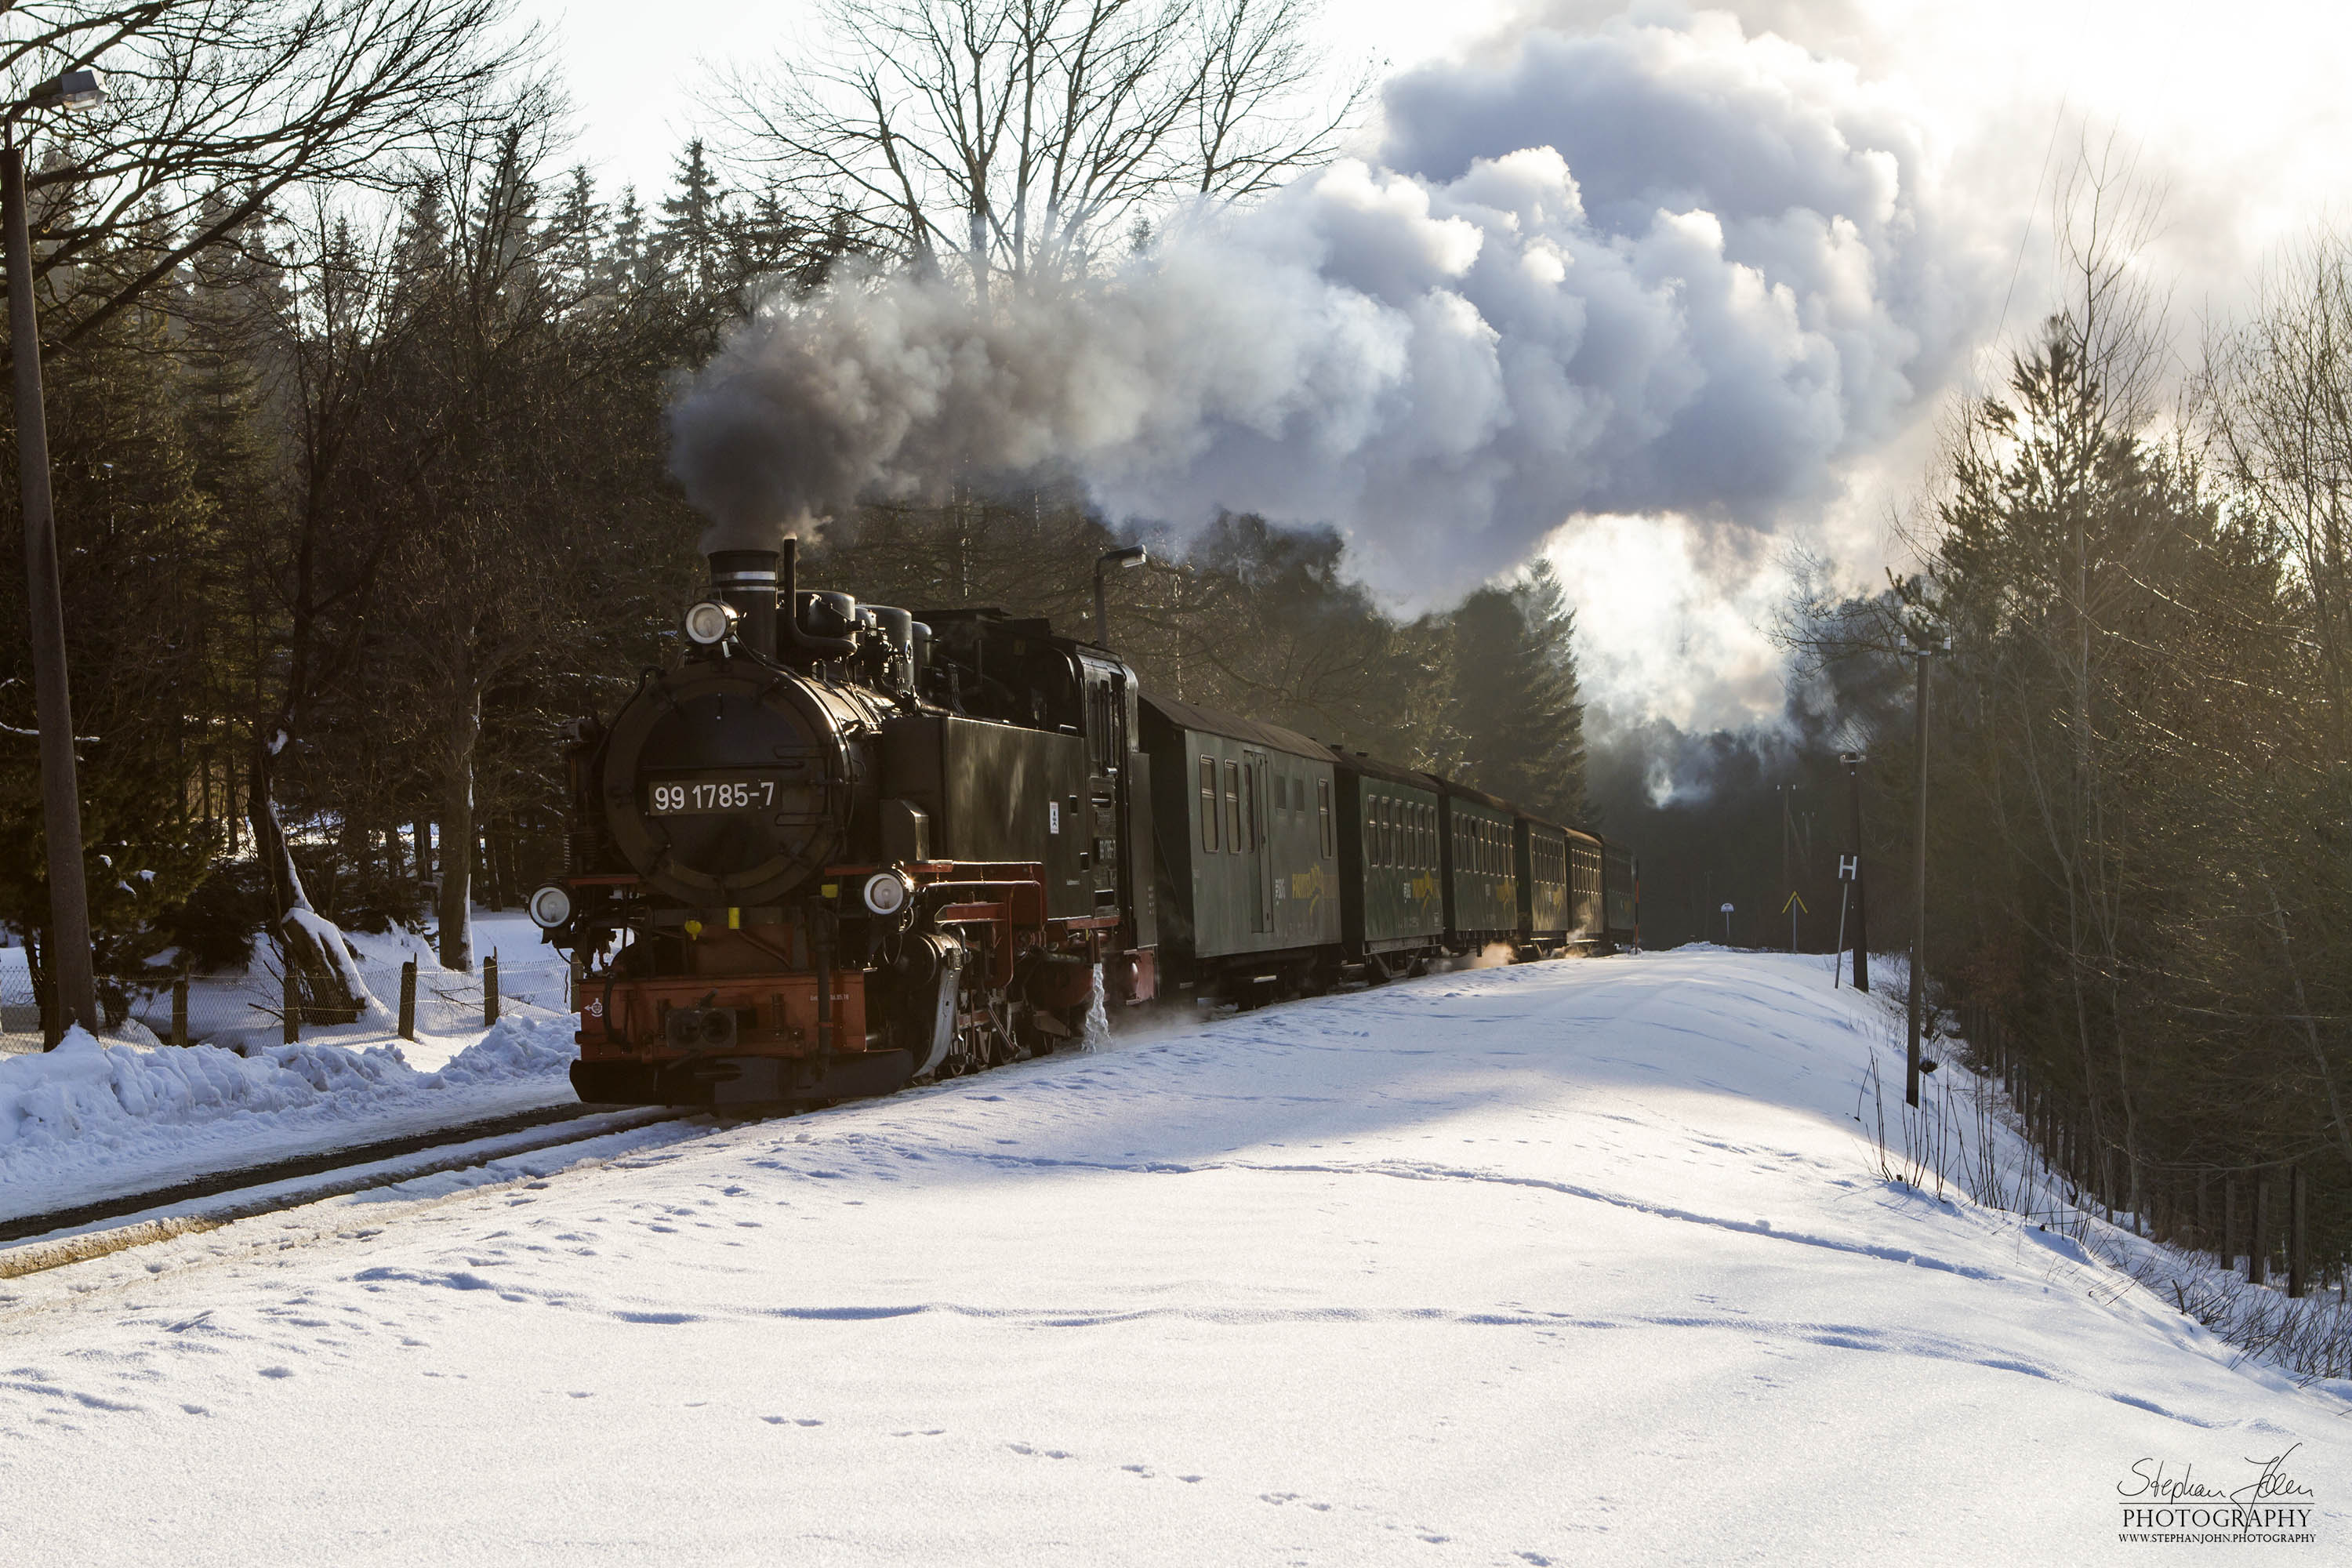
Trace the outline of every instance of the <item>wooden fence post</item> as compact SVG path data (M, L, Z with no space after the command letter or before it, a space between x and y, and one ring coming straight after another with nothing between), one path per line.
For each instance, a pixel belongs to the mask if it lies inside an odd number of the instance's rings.
M298 975L289 957L283 973L283 989L282 1041L287 1044L296 1043L299 1037L300 994Z
M2307 1289L2306 1218L2307 1190L2305 1173L2299 1163L2290 1168L2289 1177L2288 1273L2288 1295L2292 1298L2305 1297Z
M2223 1179L2222 1206L2220 1228L2219 1265L2225 1272L2234 1268L2237 1256L2235 1245L2238 1205L2237 1183L2234 1173L2225 1173Z
M184 1047L189 1045L188 1025L189 976L184 972L175 978L173 990L172 1013L172 1045Z
M417 974L417 963L413 958L403 963L400 984L398 1030L401 1038L415 1040L415 1017Z
M2268 1182L2266 1171L2258 1171L2255 1175L2252 1200L2252 1229L2248 1245L2246 1279L2250 1284L2267 1285L2268 1241Z
M484 1023L486 1027L493 1026L499 1021L499 1005L498 957L495 949L492 954L483 961Z

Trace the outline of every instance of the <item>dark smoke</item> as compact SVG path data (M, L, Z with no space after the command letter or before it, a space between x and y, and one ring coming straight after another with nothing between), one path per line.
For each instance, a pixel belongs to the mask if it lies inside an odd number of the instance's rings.
M1580 514L1668 511L1756 530L1830 503L1847 466L1913 418L1923 389L1939 381L1981 289L1937 235L1919 141L1903 111L1838 63L1705 15L1677 21L1612 23L1583 37L1534 30L1497 64L1424 68L1388 88L1389 168L1349 161L1299 180L1245 213L1180 215L1150 253L1081 287L979 307L950 283L855 277L804 300L778 303L734 335L671 411L676 472L722 534L771 530L783 518L1041 468L1076 477L1110 512L1192 527L1226 508L1342 531L1354 571L1413 604L1443 600L1520 563L1563 521Z

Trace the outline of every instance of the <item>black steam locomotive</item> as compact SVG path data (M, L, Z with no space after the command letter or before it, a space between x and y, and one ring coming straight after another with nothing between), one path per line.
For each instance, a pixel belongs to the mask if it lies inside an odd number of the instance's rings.
M587 1101L770 1106L862 1096L1049 1050L1083 1034L1091 1005L1137 1005L1165 994L1250 1002L1500 947L1515 959L1638 942L1634 864L1618 847L1449 781L1332 750L1298 733L1140 691L1134 672L1110 651L994 610L909 611L797 588L794 541L781 551L713 553L713 596L687 611L683 662L646 676L610 723L578 721L567 747L571 804L566 874L532 895L531 916L573 961L580 1020L574 1085Z

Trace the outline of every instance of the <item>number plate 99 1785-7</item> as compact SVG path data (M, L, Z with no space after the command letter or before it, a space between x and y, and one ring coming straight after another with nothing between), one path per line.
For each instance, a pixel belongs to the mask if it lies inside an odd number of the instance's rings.
M778 782L774 777L748 773L704 773L686 777L651 781L645 787L645 810L651 816L709 814L763 809L774 805L778 793Z

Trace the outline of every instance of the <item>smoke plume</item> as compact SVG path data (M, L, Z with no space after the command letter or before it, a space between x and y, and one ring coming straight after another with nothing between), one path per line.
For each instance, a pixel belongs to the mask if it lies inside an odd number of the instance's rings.
M1523 561L1564 520L1584 514L1665 512L1763 530L1837 493L1843 467L1909 420L1952 356L1980 281L1936 232L1929 164L1905 110L1842 66L1716 14L1656 22L1621 19L1581 37L1536 29L1486 63L1433 65L1388 84L1381 156L1321 169L1243 212L1182 214L1146 249L1104 277L975 304L960 287L900 276L845 279L811 299L774 304L736 332L672 406L673 468L721 539L771 533L782 517L1040 469L1076 477L1109 512L1188 526L1227 508L1340 528L1365 578L1419 603L1444 598Z

